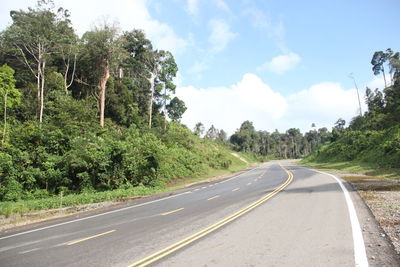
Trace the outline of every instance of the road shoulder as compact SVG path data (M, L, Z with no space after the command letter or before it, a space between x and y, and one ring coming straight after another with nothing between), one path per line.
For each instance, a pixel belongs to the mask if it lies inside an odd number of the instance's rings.
M389 224L384 227L378 222L385 222L386 220L382 212L380 212L385 205L390 205L388 203L377 205L376 198L370 197L376 193L371 187L368 191L366 187L359 187L354 181L359 181L359 179L354 179L355 175L341 172L329 171L330 172L324 171L341 179L348 190L355 206L362 231L368 260L370 266L400 266L400 241L399 239L400 229L397 229L397 237L396 234L395 224ZM392 197L391 200L399 202L400 198ZM353 177L353 179L349 179L349 177ZM361 176L368 178L368 176Z
M262 164L257 164L245 169L232 173L217 176L194 182L183 184L183 187L178 189L174 189L160 193L143 196L138 196L95 203L68 207L58 209L46 210L22 214L15 218L0 217L0 235L21 231L41 226L47 224L58 223L67 220L80 218L93 215L147 202L156 200L186 192L200 186L215 182L229 179L256 168Z

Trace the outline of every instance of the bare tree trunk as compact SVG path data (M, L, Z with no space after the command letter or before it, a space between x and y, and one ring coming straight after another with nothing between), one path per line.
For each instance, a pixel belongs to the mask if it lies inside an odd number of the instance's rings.
M386 77L383 65L382 66L382 71L385 85L385 89L387 86Z
M105 68L105 72L103 77L101 78L99 86L100 92L100 126L103 127L104 127L104 120L105 102L105 97L106 85L108 80L110 76L110 74L108 62L107 61Z
M166 101L166 87L164 83L163 87L164 85L164 131L166 130L167 120L167 116Z
M151 87L151 95L149 103L149 128L151 128L152 124L152 109L154 94L154 86L156 75L155 73L151 73L151 76L149 80Z
M73 80L74 82L74 78L76 67L76 60L77 56L75 53L74 58L74 60L72 74L69 84L68 81L68 76L67 78L69 71L70 65L70 61L69 56L67 62L66 64L65 62L66 68L64 76L64 79L65 93L68 94L68 89L72 84Z
M41 69L40 71L41 66L40 62L38 62L37 69L38 69L37 72L38 72L37 75L37 105L36 114L37 118L39 118L40 108L40 87Z
M8 92L6 92L4 96L4 126L3 133L2 144L6 143L5 142L6 131L7 125L7 98Z
M44 94L45 76L45 71L46 61L43 61L41 69L41 81L40 98L40 109L39 120L41 126L43 118L44 98Z

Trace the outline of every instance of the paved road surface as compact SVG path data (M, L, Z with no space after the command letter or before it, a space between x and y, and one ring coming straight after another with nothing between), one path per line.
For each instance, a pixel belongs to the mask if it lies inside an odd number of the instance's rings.
M354 245L352 225L343 191L334 178L308 169L288 165L283 167L277 162L270 162L231 179L190 188L185 192L162 199L99 214L83 217L77 220L69 220L0 236L0 266L127 266L135 263L165 266L355 266L355 251L360 249L365 252L364 243ZM360 266L367 261L358 255Z

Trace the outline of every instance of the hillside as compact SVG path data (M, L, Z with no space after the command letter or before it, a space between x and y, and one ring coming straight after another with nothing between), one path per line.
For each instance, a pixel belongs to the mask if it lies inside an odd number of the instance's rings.
M399 52L394 53L390 48L385 51L376 51L371 59L372 69L375 75L382 75L386 86L383 90L366 88L366 103L369 109L364 114L354 117L346 129L344 120L339 119L332 131L332 136L330 142L322 146L307 157L304 162L351 162L354 164L364 164L376 169L381 169L400 168L400 67Z
M2 120L0 124L0 214L7 215L37 210L61 207L154 193L167 190L166 186L178 178L189 182L195 178L228 173L246 168L256 161L254 156L234 154L228 147L226 134L214 129L213 135L201 138L179 122L186 109L184 102L176 97L174 79L179 69L171 52L155 49L143 31L135 29L123 32L113 25L105 23L97 26L78 37L71 23L69 11L55 7L52 1L46 1L26 10L11 11L12 24L0 34L0 104Z

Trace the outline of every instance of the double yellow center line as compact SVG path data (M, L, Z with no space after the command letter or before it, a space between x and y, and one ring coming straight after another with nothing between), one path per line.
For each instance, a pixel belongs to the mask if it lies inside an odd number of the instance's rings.
M214 224L209 226L206 228L171 245L144 258L128 266L146 266L157 261L166 256L190 244L208 234L218 229L232 221L240 217L254 209L258 206L262 204L277 194L281 191L291 183L293 179L293 174L281 166L284 169L288 176L287 180L283 184L278 187L274 189L274 191L262 197L258 200L246 207Z

